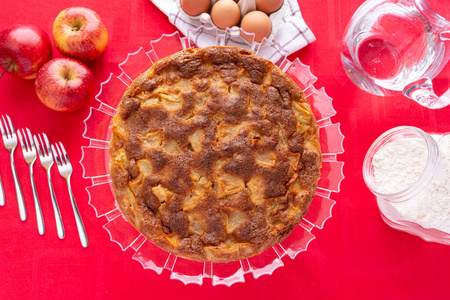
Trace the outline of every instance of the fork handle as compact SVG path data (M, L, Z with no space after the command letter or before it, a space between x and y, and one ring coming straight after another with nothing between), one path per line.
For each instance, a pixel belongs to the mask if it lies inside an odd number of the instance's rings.
M66 178L68 189L73 210L75 218L79 236L81 243L84 248L88 247L88 240L83 222L73 195L70 182L70 176Z
M27 218L27 214L25 204L21 187L16 171L14 161L14 149L10 150L10 155L11 167L14 181L16 193L18 204L20 219L24 222Z
M33 163L29 163L30 178L31 184L34 202L36 212L36 216L38 229L39 234L43 235L45 232L45 225L41 207L40 203L35 184L33 172Z
M5 195L3 186L1 176L0 179L0 206L4 206L5 204Z
M57 233L59 238L62 239L65 237L65 232L62 220L61 215L52 184L51 177L50 169L51 168L47 169L47 174L48 184L50 192L52 203L55 218L56 222Z

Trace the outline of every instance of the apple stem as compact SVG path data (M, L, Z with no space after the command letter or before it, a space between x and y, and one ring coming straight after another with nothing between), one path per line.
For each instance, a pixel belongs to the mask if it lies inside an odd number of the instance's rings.
M0 75L0 78L2 78L2 77L7 70L11 67L14 62L12 61L11 61L7 68L6 67Z
M66 87L69 88L70 88L69 84L68 79L65 79L66 83Z

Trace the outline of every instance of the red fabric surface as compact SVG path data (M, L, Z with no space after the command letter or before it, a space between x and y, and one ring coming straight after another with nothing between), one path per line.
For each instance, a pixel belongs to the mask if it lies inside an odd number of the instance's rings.
M219 286L213 287L210 280L205 280L203 286L187 285L170 279L167 269L160 275L143 267L131 258L133 251L123 251L110 240L108 233L103 229L104 219L97 219L84 189L90 183L82 177L80 146L87 144L82 137L84 122L89 107L73 113L61 113L52 111L39 102L34 90L34 82L15 79L7 73L0 81L0 114L9 114L16 128L27 127L34 132L46 132L52 141L62 141L74 163L73 189L91 243L87 249L81 248L65 184L54 167L52 172L54 186L59 202L66 230L66 239L60 240L57 236L45 174L38 161L35 167L36 180L47 227L44 237L38 234L27 167L18 148L15 155L17 169L23 188L29 217L26 222L20 222L7 151L0 144L0 171L6 191L7 205L0 208L0 299L271 299L424 299L449 299L450 292L447 286L450 281L450 247L424 241L414 236L392 229L381 220L374 197L364 185L361 169L365 153L373 141L384 131L399 125L413 125L430 132L444 132L450 129L450 107L435 111L424 108L402 97L381 98L367 94L353 85L343 72L339 55L342 35L348 20L363 0L299 1L305 20L317 37L317 41L291 56L311 66L313 73L319 78L316 87L325 86L327 92L333 99L337 114L332 121L341 123L341 129L346 138L344 142L345 153L338 158L345 162L344 171L346 177L341 186L341 192L332 196L337 202L333 210L333 216L322 229L313 231L315 237L307 251L300 254L294 260L283 258L284 265L269 276L263 276L255 280L251 275L246 275L246 282L235 284L231 287ZM110 34L109 44L104 55L89 65L96 79L96 94L111 72L119 74L117 64L123 61L127 54L165 33L171 33L176 30L149 0L123 1L79 1L55 0L41 1L20 0L2 4L0 11L0 28L17 23L37 23L50 35L54 18L62 9L76 5L86 6L98 12L106 23ZM450 65L435 80L439 94L450 85ZM54 57L62 56L54 48Z

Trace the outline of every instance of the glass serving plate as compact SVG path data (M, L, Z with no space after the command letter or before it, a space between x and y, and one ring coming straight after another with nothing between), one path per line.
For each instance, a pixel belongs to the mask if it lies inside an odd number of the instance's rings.
M330 218L335 201L331 199L333 193L338 193L344 176L342 171L344 163L338 160L337 155L344 152L343 145L344 136L340 131L340 124L330 120L336 113L332 105L332 101L323 88L317 89L313 85L317 79L310 71L309 66L304 65L297 59L292 62L286 58L287 54L278 44L265 41L252 44L251 49L254 53L270 60L276 64L300 86L311 105L320 127L320 139L323 155L323 164L317 190L308 212L302 221L284 241L268 249L261 254L247 259L224 264L207 262L203 263L180 258L157 247L143 236L125 220L116 206L109 173L109 155L108 151L111 132L110 123L123 94L134 78L149 68L152 64L160 59L186 48L195 46L188 31L187 37L180 37L179 31L169 35L163 34L158 40L150 41L149 46L141 47L136 51L128 54L126 59L118 65L122 73L117 75L111 73L108 79L101 84L101 89L96 98L97 102L91 106L89 115L85 120L85 131L82 136L87 139L89 146L82 146L82 156L80 163L83 169L83 177L91 180L90 186L86 188L90 204L95 210L97 218L105 218L106 223L103 227L109 232L112 241L117 243L123 251L130 249L134 252L133 258L141 263L145 269L150 269L160 274L165 270L169 270L171 279L177 279L186 284L193 283L202 285L206 278L212 279L212 285L231 285L238 282L244 282L246 274L252 274L255 279L266 274L272 274L274 270L284 265L282 260L287 257L293 260L301 251L306 251L309 244L314 238L313 229L322 229L326 220ZM221 33L216 32L216 28L208 28L203 26L195 30L203 30L216 35L216 45L235 46L241 37L231 30Z

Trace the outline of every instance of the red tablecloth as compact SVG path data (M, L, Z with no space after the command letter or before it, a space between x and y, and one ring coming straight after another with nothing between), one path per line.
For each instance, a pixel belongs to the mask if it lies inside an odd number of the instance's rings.
M131 258L133 252L120 250L102 227L106 220L97 219L84 190L90 183L82 177L82 170L78 162L81 157L81 146L87 142L82 137L87 108L71 113L60 113L52 111L39 102L34 90L34 82L21 80L5 75L0 81L0 114L9 114L17 128L27 127L34 132L46 132L52 141L63 141L74 163L73 189L90 239L90 245L87 249L81 248L64 181L54 167L52 175L66 230L66 237L63 241L57 238L44 170L36 163L35 174L47 226L45 236L40 236L37 231L27 168L19 148L16 154L16 165L24 191L29 217L25 223L19 220L7 151L0 144L0 172L6 189L7 205L0 208L0 299L239 299L309 299L313 298L324 299L448 299L450 278L450 247L424 241L414 236L391 229L381 220L374 197L364 185L361 170L362 162L369 145L384 131L399 125L413 125L430 132L444 132L450 129L450 107L436 111L426 109L402 97L383 98L372 96L356 88L346 77L341 67L339 55L342 35L348 20L363 0L330 0L326 1L299 1L304 18L317 37L317 41L292 56L311 66L313 73L319 78L316 87L325 86L328 94L333 98L337 114L332 121L341 123L341 129L346 138L344 142L345 153L338 158L345 161L344 173L346 177L341 186L341 193L332 195L337 203L323 230L315 230L316 239L294 260L284 259L285 266L276 270L272 275L253 279L251 275L246 275L246 282L236 284L229 288L224 286L213 287L210 280L206 280L203 286L189 285L170 279L168 270L159 275L150 270L144 270L140 264ZM96 93L100 88L100 83L108 78L110 72L118 73L117 64L123 61L127 53L135 50L164 33L173 33L175 29L155 6L146 0L124 1L38 1L22 0L3 3L0 10L0 28L17 23L36 23L50 34L54 18L62 9L75 5L86 6L98 12L106 23L110 34L110 41L104 56L89 65L96 77ZM435 80L440 94L450 85L450 65ZM62 56L54 49L54 57Z

